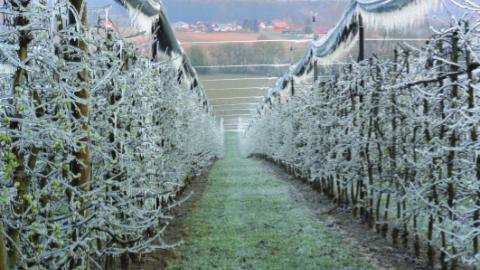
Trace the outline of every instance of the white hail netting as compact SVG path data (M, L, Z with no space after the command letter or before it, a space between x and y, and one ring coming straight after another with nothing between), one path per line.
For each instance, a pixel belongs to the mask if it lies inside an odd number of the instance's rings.
M163 7L163 3L159 0L115 0L127 7L128 13L129 11L130 20L133 24L141 30L146 32L147 34L151 34L152 26L155 21L158 20L158 14L162 11Z
M140 30L143 31L148 34L151 34L152 26L152 25L157 18L157 16L147 16L140 12L134 7L127 3L126 5L129 12L130 22L131 20L132 24Z
M0 222L0 233L5 239L0 245L11 253L17 251L19 258L12 268L59 269L70 268L73 261L81 269L104 261L105 256L128 253L144 253L159 248L168 248L177 243L164 243L162 232L171 219L167 211L179 203L175 199L186 184L186 179L203 171L222 151L223 134L210 113L206 112L205 98L202 88L188 89L177 83L178 69L171 60L157 64L140 54L133 46L112 33L106 38L106 29L80 26L58 29L57 19L65 21L69 5L67 1L59 0L45 6L43 1L33 1L23 10L7 4L0 7L0 13L6 20L0 36L0 67L8 67L0 71ZM73 153L85 146L85 132L78 127L85 122L89 128L89 146L92 163L92 179L88 190L75 184L76 176L72 174L71 165L76 158ZM31 41L28 47L28 59L22 63L17 56L18 39L25 31L30 32ZM90 118L84 119L73 116L73 105L86 103L90 110ZM84 40L90 49L86 54L68 44L72 37ZM15 75L10 70L26 69L26 78L13 90ZM30 21L23 27L10 24L14 16L25 16ZM83 87L88 88L90 96L84 101L75 95ZM88 84L83 83L77 74L84 69L88 69ZM25 174L21 183L13 180L20 172ZM19 239L12 238L11 232L18 232Z
M473 247L479 243L480 201L478 194L480 186L480 148L479 139L480 107L478 103L480 90L480 9L478 4L466 0L455 3L474 13L462 20L452 20L451 27L437 31L425 47L419 49L413 48L398 52L396 59L383 61L376 59L345 65L337 77L311 86L305 95L291 97L288 103L274 105L251 124L242 140L247 155L258 154L294 168L298 176L303 177L341 204L364 210L363 218L374 224L381 231L397 232L398 238L404 237L410 245L418 239L425 239L437 257L453 264L458 260L471 265L480 265L479 249ZM421 253L430 248L421 244Z
M184 76L182 83L185 85L193 85L195 80L198 85L199 80L197 75L184 51L180 46L177 40L166 15L166 11L163 7L161 0L116 0L127 8L131 22L136 26L148 34L152 34L152 26L155 25L161 30L161 37L158 37L169 43L167 48L158 48L161 50L166 50L172 60L174 67L181 72ZM198 91L204 101L208 99L203 91Z
M281 92L286 89L281 86L285 85L284 81L289 81L293 78L301 82L306 70L312 71L313 60L320 59L322 63L332 63L348 54L355 45L358 39L359 30L358 19L358 15L361 14L365 25L372 28L380 28L388 30L392 30L399 27L412 27L425 20L425 14L429 11L439 6L442 0L352 0L350 4L334 28L324 37L318 40L312 41L304 57L296 64L292 66L273 88L271 92ZM313 53L314 57L310 57Z

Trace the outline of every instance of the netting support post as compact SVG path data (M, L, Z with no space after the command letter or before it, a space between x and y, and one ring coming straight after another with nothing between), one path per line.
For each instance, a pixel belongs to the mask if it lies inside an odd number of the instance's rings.
M358 62L360 62L364 60L365 58L365 30L363 22L363 19L360 13L358 16L359 38L359 51Z
M159 24L157 21L155 21L152 26L152 36L153 40L152 43L152 59L154 62L157 58L158 50L158 38Z

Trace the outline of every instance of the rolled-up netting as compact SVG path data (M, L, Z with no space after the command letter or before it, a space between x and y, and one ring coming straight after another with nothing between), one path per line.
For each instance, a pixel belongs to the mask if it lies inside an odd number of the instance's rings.
M135 26L147 33L150 33L153 22L158 19L158 15L162 12L163 4L160 0L114 0L126 7L129 13L130 19Z
M292 78L299 78L305 75L305 71L309 70L315 60L320 60L328 63L336 60L348 53L355 45L359 34L360 24L360 16L366 26L390 30L395 28L411 26L424 20L426 13L439 5L440 0L352 0L349 4L346 10L336 25L325 37L311 42L303 58L296 64L290 67L288 71L279 79L275 85L269 92L269 96L282 91L288 86Z

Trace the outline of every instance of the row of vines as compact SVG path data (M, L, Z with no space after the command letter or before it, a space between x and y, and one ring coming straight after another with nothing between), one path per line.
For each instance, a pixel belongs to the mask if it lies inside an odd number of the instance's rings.
M163 242L164 231L171 219L167 211L179 204L179 195L191 179L210 166L213 160L221 156L223 136L214 119L202 89L196 83L192 90L183 83L178 67L182 60L177 58L154 61L138 52L134 45L127 42L111 29L87 24L86 0L31 1L27 0L9 0L0 5L0 269L63 269L112 268L114 258L120 256L124 268L134 255L172 247L176 244Z
M381 234L392 238L394 243L409 248L417 256L426 255L431 266L438 263L445 269L455 269L461 264L480 265L480 145L479 141L480 53L480 32L478 19L453 21L451 27L434 33L433 37L422 49L404 46L393 52L391 61L374 57L358 63L354 62L348 65L333 79L316 83L308 94L290 97L287 103L274 102L264 105L271 107L247 129L244 145L248 155L258 155L286 166L291 172L309 182L314 188L328 196L340 206L351 208L353 214Z

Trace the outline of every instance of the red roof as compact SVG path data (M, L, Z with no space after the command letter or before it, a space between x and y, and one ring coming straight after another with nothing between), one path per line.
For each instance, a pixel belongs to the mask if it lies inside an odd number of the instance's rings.
M324 27L320 26L319 26L315 28L315 32L320 35L324 35L328 33L328 29Z
M280 29L289 29L289 25L286 23L282 21L277 20L273 20L272 23L275 28Z
M108 28L115 28L114 24L110 21L105 21L105 20L100 23L101 25L102 26Z

